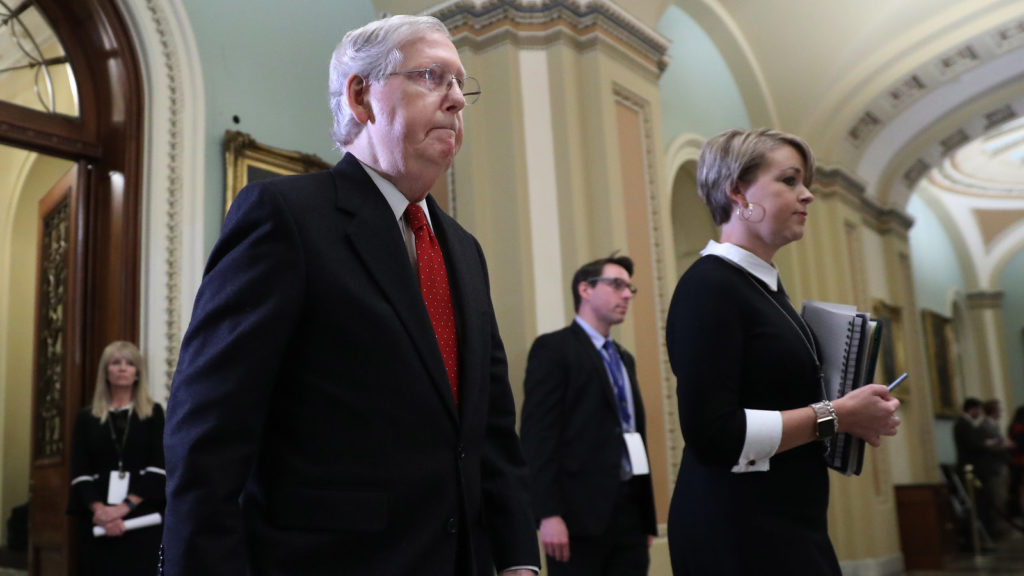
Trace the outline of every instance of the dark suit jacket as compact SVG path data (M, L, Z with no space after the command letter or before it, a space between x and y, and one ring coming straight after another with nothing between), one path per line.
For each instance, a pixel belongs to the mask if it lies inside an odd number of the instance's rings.
M523 450L530 468L534 516L538 520L558 514L565 521L571 537L601 535L607 530L620 481L621 460L625 447L613 389L602 357L585 331L574 321L569 327L537 337L530 351L525 378L521 428ZM630 379L637 429L646 441L644 409L637 383L634 357L620 346L619 352ZM642 517L649 535L657 532L652 483L649 475L633 479L641 487Z
M954 423L954 439L957 456L958 469L962 471L965 465L970 464L975 467L975 474L980 473L979 466L984 450L984 442L981 431L978 426L969 419L967 415L962 413Z
M455 405L430 321L393 211L356 159L348 154L330 171L255 183L237 197L210 258L182 348L169 402L165 439L168 495L164 536L166 573L176 576L265 574L306 576L343 573L355 575L486 574L515 565L538 565L536 536L528 502L525 465L515 431L515 406L508 382L506 359L491 303L485 260L476 240L428 199L432 222L448 267L459 338L460 406ZM469 566L456 566L456 543L461 545Z

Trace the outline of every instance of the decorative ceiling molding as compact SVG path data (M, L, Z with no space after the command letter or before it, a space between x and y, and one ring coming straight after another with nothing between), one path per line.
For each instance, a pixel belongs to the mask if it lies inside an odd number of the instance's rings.
M816 169L812 192L827 198L839 194L841 199L861 214L866 225L881 234L894 232L904 237L914 222L910 216L898 210L881 206L874 200L866 195L866 187L860 180L841 167L828 167L819 165Z
M959 171L952 165L947 165L951 158L955 158L957 151L976 140L991 135L1007 123L1021 117L1021 111L1024 111L1024 97L1018 97L1010 102L1003 102L971 118L954 128L943 137L939 138L899 170L900 177L893 184L901 189L890 193L890 197L908 197L918 183L927 176L933 183L950 191L986 196L1010 194L1020 195L1024 192L1019 184L1008 183L1005 187L993 182L978 182L971 178L958 175Z
M1024 125L1018 128L1021 135L1013 148L1005 150L1012 157L1004 160L1005 169L1010 170L1020 167L1019 176L1015 179L1011 177L997 178L999 157L999 150L984 150L988 136L983 135L971 140L966 146L962 146L944 156L940 165L927 173L928 181L946 191L979 198L1000 198L1024 200L1024 164L1019 160L1012 160L1014 155L1024 154ZM987 164L982 174L974 174L969 159L977 162L976 157L983 154L986 156ZM905 185L910 176L911 167L904 175ZM924 160L919 158L914 166L926 164ZM971 152L967 159L963 157Z
M819 164L815 170L815 174L814 183L826 190L833 189L840 189L853 195L863 197L865 193L866 189L865 185L855 176L841 167L835 166L824 166Z
M967 307L971 309L1001 309L1004 296L1003 290L976 290L964 294L964 300Z
M660 75L668 65L668 40L608 0L553 0L538 2L523 0L456 0L440 6L430 12L449 28L457 45L470 45L478 50L509 41L528 46L546 46L558 41L570 40L579 46L589 47L600 41L616 47L646 68Z
M955 80L963 74L1014 49L1024 45L1024 18L977 35L953 49L936 55L909 72L877 95L847 129L845 135L847 141L857 149L861 149L893 119L915 102L948 82ZM993 111L992 125L998 125L1013 117L1007 117L1007 111Z
M971 138L963 128L959 128L948 136L944 138L939 142L944 154L949 154L962 145L965 144L971 140Z

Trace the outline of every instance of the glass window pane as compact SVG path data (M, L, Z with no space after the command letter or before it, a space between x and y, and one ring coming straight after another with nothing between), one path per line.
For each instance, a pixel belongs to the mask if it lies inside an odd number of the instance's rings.
M16 2L9 0L0 0L0 99L20 106L51 113L77 117L80 112L75 78L59 39L46 19L31 0Z

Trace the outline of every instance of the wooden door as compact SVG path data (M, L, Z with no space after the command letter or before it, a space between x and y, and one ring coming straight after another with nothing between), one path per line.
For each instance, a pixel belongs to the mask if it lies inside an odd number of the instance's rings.
M83 292L84 248L83 244L85 175L89 173L84 163L78 163L40 200L38 229L37 310L34 340L35 350L32 402L29 527L29 573L33 576L64 576L74 573L75 544L72 532L73 526L66 513L70 476L70 443L75 414L82 404Z

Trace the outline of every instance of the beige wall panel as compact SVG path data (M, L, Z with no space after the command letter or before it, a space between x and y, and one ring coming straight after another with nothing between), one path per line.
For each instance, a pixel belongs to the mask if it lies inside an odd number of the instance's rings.
M538 49L524 49L519 52L522 91L521 96L524 106L530 113L523 116L524 130L526 138L524 153L526 159L529 201L532 262L534 273L535 314L537 333L545 333L564 327L572 301L563 289L563 265L561 260L558 197L552 126L551 93L546 52Z
M890 235L887 239L887 262L892 280L893 293L897 295L895 302L902 310L902 324L903 352L906 364L904 369L912 375L904 384L907 399L901 407L900 416L902 420L900 434L895 440L892 456L895 461L901 459L909 463L908 475L894 474L894 483L901 484L938 482L942 480L939 468L938 456L934 450L920 450L921 446L935 446L934 408L924 354L920 318L914 294L913 279L907 240Z
M887 446L880 449L868 447L862 474L858 477L845 477L837 473L831 473L832 487L829 512L829 530L841 561L860 561L874 559L883 562L900 554L898 530ZM815 270L804 275L812 277L813 290L800 294L803 299L824 300L856 305L858 309L870 312L871 304L868 294L867 268L865 264L862 217L860 212L844 191L815 191L816 200L812 206L813 226L809 223L807 233L800 245L813 246L813 260L805 260L802 264Z
M879 300L891 302L890 292L886 269L885 246L882 238L875 230L865 227L862 234L866 282L869 301Z
M632 303L636 347L633 351L636 357L639 385L647 408L647 431L665 431L665 414L661 407L662 390L660 368L661 327L652 288L656 288L656 276L649 263L655 262L650 236L651 225L647 197L642 119L638 111L621 102L616 107L622 175L622 197L628 240L628 252L635 262L633 282L648 292L646 296L639 293ZM667 459L668 449L664 433L648 434L648 449L658 511L659 524L667 521L667 505L671 496Z
M978 370L973 377L978 381L983 399L996 398L1003 402L1004 412L1013 410L1012 388L1006 380L1006 349L1004 337L1002 298L1002 292L973 292L965 296L965 311L973 339L971 343L961 349L961 355L972 357ZM1007 415L1004 413L1002 425L1008 424ZM971 379L970 374L964 374Z
M662 345L667 299L675 281L664 273L665 263L673 252L666 250L669 212L661 207L660 151L658 127L657 90L652 80L620 59L616 50L600 44L584 48L557 43L547 48L552 102L552 119L556 158L562 257L566 290L574 269L585 262L621 249L637 262L636 280L642 291L625 323L616 329L615 337L636 354L648 422L648 449L652 467L659 521L665 522L675 471L670 469L665 409L668 387L674 386Z
M551 89L552 130L554 143L559 217L560 253L563 267L562 286L568 295L573 273L579 266L602 255L603 246L591 246L588 235L591 225L590 206L596 194L591 183L595 170L588 163L589 143L584 139L587 126L591 121L593 110L587 103L595 98L585 98L587 87L583 80L587 77L580 53L563 42L547 47L549 82ZM574 314L570 300L564 322L568 322Z
M481 99L464 113L465 131L463 146L455 162L454 195L454 212L460 223L476 236L482 245L489 267L491 291L499 326L508 357L509 375L517 406L521 405L523 379L528 348L535 335L533 288L534 281L530 255L529 212L525 162L522 151L524 143L518 50L504 43L476 54L464 49L460 53L464 66L477 76L484 90Z

